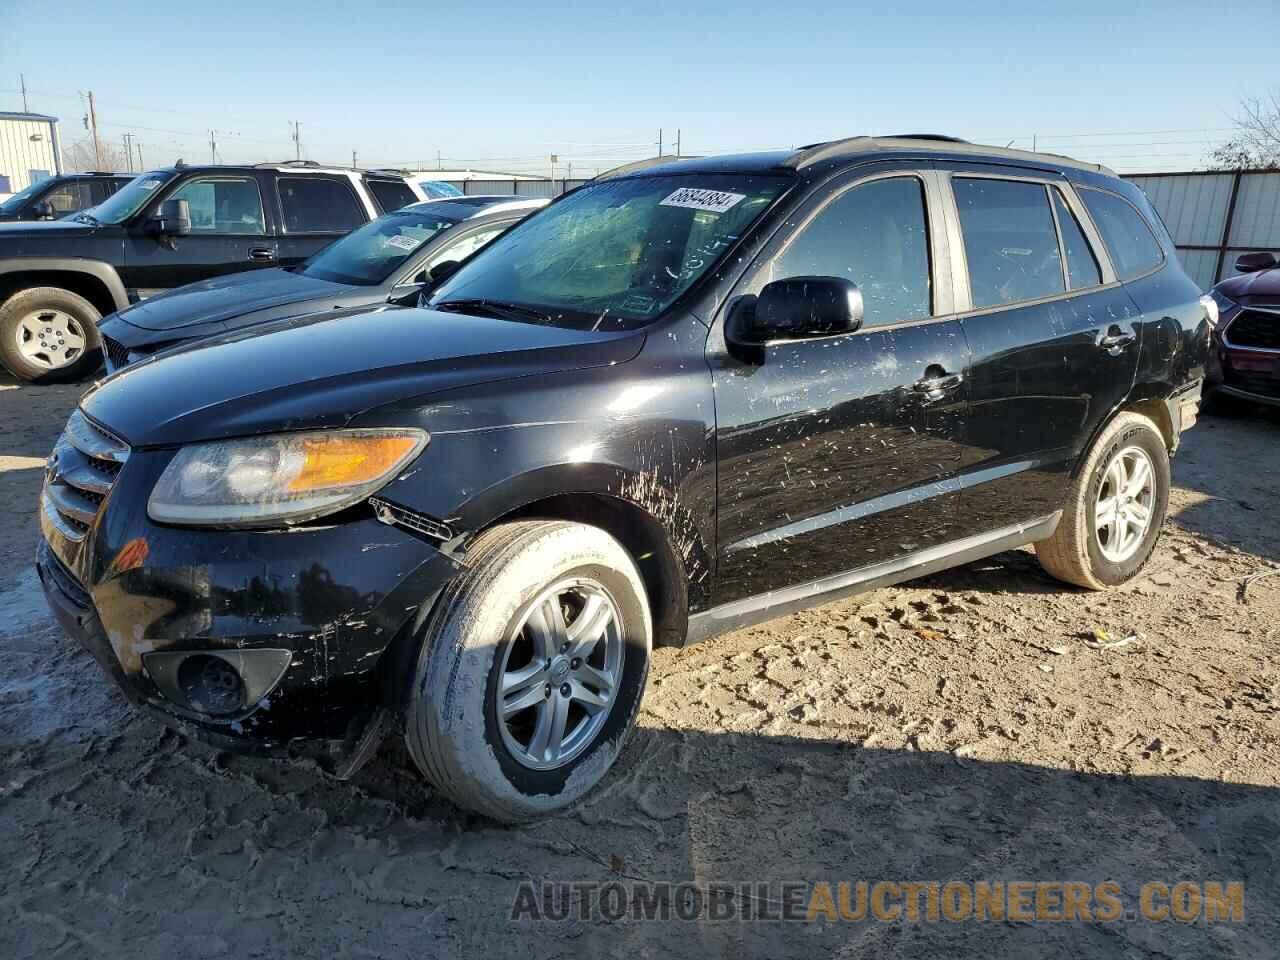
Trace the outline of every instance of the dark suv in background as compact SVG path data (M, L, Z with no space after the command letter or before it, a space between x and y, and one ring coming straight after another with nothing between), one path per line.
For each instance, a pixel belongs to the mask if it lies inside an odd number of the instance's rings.
M105 200L70 217L49 222L0 224L0 362L23 380L79 379L101 363L98 319L160 291L204 279L252 269L297 264L338 237L388 211L425 198L400 175L325 168L304 162L250 166L177 166L140 175Z
M1172 243L1142 192L1104 169L1061 158L929 138L856 138L785 152L719 157L624 169L565 195L486 246L430 292L428 304L296 321L198 342L120 371L85 394L50 459L40 509L39 575L54 612L132 697L175 724L226 745L278 751L321 740L347 776L391 733L401 734L424 777L457 802L504 820L538 816L578 799L606 774L634 723L654 644L683 644L825 601L1032 543L1051 575L1091 590L1123 585L1144 566L1159 536L1170 493L1169 458L1197 413L1214 307L1180 268Z
M101 203L133 179L134 174L87 172L53 176L34 184L0 202L0 222L53 220Z

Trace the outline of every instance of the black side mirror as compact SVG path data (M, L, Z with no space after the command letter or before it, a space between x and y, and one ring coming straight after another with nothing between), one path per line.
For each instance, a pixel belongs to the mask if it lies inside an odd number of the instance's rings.
M154 232L162 236L173 237L188 236L191 232L191 224L189 202L184 199L169 199L160 204L158 215L151 220L151 226Z
M424 270L419 272L408 282L395 286L387 297L387 302L391 304L410 307L419 305L420 299L430 286L430 279L428 273Z
M1250 273L1275 268L1279 262L1273 253L1266 252L1246 253L1238 257L1235 264L1236 269L1242 273Z
M31 205L30 210L36 220L51 220L56 218L56 213L51 203L44 201L37 201Z
M430 283L434 286L439 284L453 275L461 267L461 262L456 260L446 260L437 264L430 270L429 275Z
M857 286L846 278L806 276L775 281L766 285L752 304L747 297L730 317L727 339L731 346L738 346L744 359L760 363L762 346L772 341L800 339L851 333L860 328L863 317L863 298Z

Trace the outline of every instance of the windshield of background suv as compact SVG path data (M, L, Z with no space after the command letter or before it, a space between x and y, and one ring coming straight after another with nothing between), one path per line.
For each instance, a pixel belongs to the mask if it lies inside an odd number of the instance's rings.
M15 212L22 207L26 200L41 190L51 185L51 179L45 179L32 184L0 203L0 213L10 213Z
M299 269L302 274L318 279L354 285L376 285L383 282L410 257L435 236L457 224L460 219L447 217L428 210L402 210L382 216L329 245L306 261Z
M165 171L157 171L143 174L135 178L102 203L83 211L76 215L105 224L119 224L130 218L150 200L163 185L173 178L174 173Z
M465 309L467 305L486 304L553 325L612 330L637 328L652 321L709 270L792 181L781 176L694 174L631 177L588 185L522 222L476 255L432 295L431 307Z

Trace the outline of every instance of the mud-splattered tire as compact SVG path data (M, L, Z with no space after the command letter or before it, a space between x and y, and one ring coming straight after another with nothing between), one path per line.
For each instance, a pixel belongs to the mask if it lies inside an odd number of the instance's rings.
M1140 414L1126 412L1117 416L1096 441L1070 487L1061 520L1053 536L1034 545L1041 567L1058 579L1093 590L1104 590L1132 579L1147 562L1157 542L1167 510L1170 485L1169 457L1164 439L1155 423ZM1144 465L1151 471L1146 495L1128 498L1129 510L1142 511L1144 527L1139 535L1130 525L1131 517L1121 522L1130 532L1131 542L1109 541L1110 528L1120 526L1108 520L1111 488L1136 489L1137 484L1116 483L1116 476L1125 477L1127 468L1138 478Z
M460 805L502 821L521 821L553 813L575 802L600 781L613 764L633 726L646 681L652 644L652 623L643 582L631 556L611 535L596 527L561 521L522 521L499 526L479 536L467 554L468 570L445 588L425 626L405 720L407 746L418 768L436 789Z
M0 305L0 361L16 378L33 383L69 382L81 379L95 371L102 362L101 340L97 328L102 315L88 300L70 291L55 287L34 287L14 293ZM42 334L49 337L48 348L38 340Z

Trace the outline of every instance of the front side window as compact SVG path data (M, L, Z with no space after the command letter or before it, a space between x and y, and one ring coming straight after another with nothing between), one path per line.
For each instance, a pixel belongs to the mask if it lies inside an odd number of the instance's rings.
M1110 252L1119 280L1131 279L1153 270L1163 262L1164 256L1158 242L1144 219L1132 205L1118 196L1098 190L1082 188L1079 193Z
M804 226L772 264L771 281L800 276L842 277L855 283L863 295L865 327L922 319L931 313L929 242L922 183L915 177L897 177L870 182L850 189L831 202Z
M973 305L980 308L1034 299L1066 292L1056 229L1044 184L1019 181L957 177L952 180L962 231Z
M192 234L261 235L266 233L260 193L256 179L244 177L209 177L193 179L183 184L169 196L169 200L185 199L189 205Z
M376 285L381 283L429 241L440 233L453 227L458 220L426 212L402 210L381 217L339 239L311 257L300 267L300 272L313 278L356 285Z
M489 243L501 233L509 224L500 224L487 229L481 230L460 239L453 243L446 243L443 249L434 254L424 267L428 273L441 263L452 261L462 261Z
M348 184L335 179L315 177L279 177L278 184L286 233L345 233L366 222L367 218L356 197Z
M369 180L367 183L379 206L385 212L390 212L419 201L417 197L404 181L378 180Z
M42 199L51 205L55 216L61 216L84 209L92 205L91 193L89 184L82 180L74 180L60 184L51 190Z
M502 309L546 323L600 330L633 329L650 323L714 266L777 197L794 182L790 176L694 173L675 175L636 176L591 183L521 222L481 251L433 294L433 307Z
M1059 227L1067 267L1069 288L1073 290L1096 286L1102 283L1100 268L1089 244L1078 222L1058 189L1053 187L1052 192L1055 212Z

